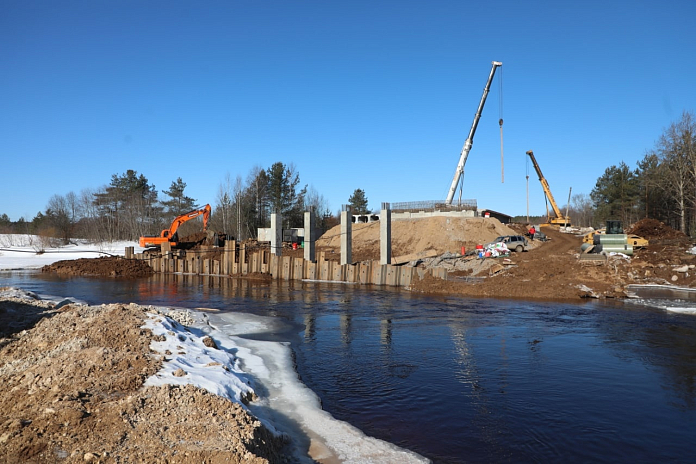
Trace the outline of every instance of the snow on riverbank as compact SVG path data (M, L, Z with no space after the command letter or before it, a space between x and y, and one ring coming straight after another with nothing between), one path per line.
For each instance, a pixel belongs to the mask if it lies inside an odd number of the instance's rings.
M160 372L146 380L145 386L157 386L167 384L175 384L179 385L192 384L205 389L210 392L244 405L254 394L250 379L239 367L239 360L228 350L219 348L212 338L203 334L199 329L185 326L173 319L177 319L186 324L193 324L194 320L188 311L164 311L166 318L154 313L149 313L144 328L150 329L157 339L150 344L151 350L164 356L165 361Z
M171 310L159 308L163 314L168 314L189 327L167 322L158 322L158 318L150 319L147 326L157 335L166 335L166 340L151 345L157 352L172 352L159 374L147 380L146 385L158 385L164 383L190 383L237 402L256 394L255 399L246 403L248 409L270 429L286 434L290 438L297 455L304 455L309 449L312 459L327 462L361 463L428 462L425 458L386 442L367 436L350 424L335 419L327 412L322 410L318 397L299 380L293 364L291 349L288 343L255 340L248 336L274 332L279 322L272 318L239 313L206 312L190 310ZM207 347L200 341L207 335L219 349Z
M318 396L300 381L295 370L289 343L259 340L264 334L281 332L282 322L277 319L248 314L142 306L147 316L143 327L151 330L155 337L149 348L165 358L161 370L146 380L147 386L191 384L243 405L271 431L289 438L288 445L300 462L389 463L429 462L425 458L386 442L368 436L348 423L337 420L321 408ZM0 296L32 300L40 299L36 294L13 288L0 290ZM51 297L49 301L58 302L63 300Z
M270 430L282 433L290 437L297 456L306 456L308 451L314 461L357 463L429 462L416 454L386 442L367 436L358 429L345 422L337 420L321 408L319 397L300 381L294 367L290 345L286 343L252 340L241 335L272 333L279 322L272 318L239 313L223 313L163 308L152 308L161 314L149 314L145 327L150 329L159 341L152 342L151 348L166 357L162 370L147 380L146 385L191 384L245 405ZM143 250L134 242L117 242L105 244L92 244L80 241L58 248L43 247L39 237L27 235L0 235L0 270L37 269L60 260L98 257L109 255L124 255L126 246L134 246L136 253ZM45 295L39 296L15 289L8 289L0 295L31 299L44 298L57 304L82 303L76 300ZM203 341L208 335L218 349L209 346Z
M126 246L134 246L136 253L142 252L143 248L139 247L137 242L127 241L92 243L82 240L76 240L65 246L55 247L47 246L41 238L35 235L19 234L0 234L0 270L39 269L45 265L49 265L57 261L84 258L95 258L103 256L115 255L124 256Z

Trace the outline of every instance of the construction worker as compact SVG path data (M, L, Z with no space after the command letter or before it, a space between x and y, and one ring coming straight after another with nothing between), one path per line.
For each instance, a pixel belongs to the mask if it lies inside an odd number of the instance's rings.
M532 225L530 229L529 228L529 233L532 241L534 240L534 236L536 232L536 230L534 226Z

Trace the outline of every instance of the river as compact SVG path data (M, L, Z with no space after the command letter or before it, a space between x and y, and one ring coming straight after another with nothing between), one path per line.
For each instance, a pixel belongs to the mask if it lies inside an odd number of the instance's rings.
M404 291L343 284L282 282L258 283L248 280L191 276L156 276L134 280L61 277L29 271L0 272L0 286L13 286L45 295L71 297L92 304L123 302L251 313L283 320L285 329L263 336L267 339L291 342L300 379L319 396L326 411L371 435L418 453L438 463L475 462L635 462L692 461L695 449L696 421L696 315L669 311L653 300L578 303L423 297Z

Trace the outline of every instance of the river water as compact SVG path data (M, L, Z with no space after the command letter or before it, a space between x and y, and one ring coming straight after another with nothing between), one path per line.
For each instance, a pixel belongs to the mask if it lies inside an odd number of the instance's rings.
M685 462L694 460L696 427L696 314L671 311L662 294L653 293L629 303L571 303L423 297L403 291L342 284L275 282L268 284L244 280L191 276L157 276L134 280L123 280L64 277L27 272L0 272L0 286L13 286L45 295L72 297L92 304L123 302L253 313L282 320L285 328L263 338L291 342L300 379L319 396L325 411L356 426L366 433L418 453L438 463L471 462ZM696 309L696 302L687 299L674 306L687 311Z

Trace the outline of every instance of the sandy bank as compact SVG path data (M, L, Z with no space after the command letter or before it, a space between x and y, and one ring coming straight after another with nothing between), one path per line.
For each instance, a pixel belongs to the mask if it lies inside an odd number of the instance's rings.
M5 297L0 300L0 377L3 387L0 393L0 462L173 462L190 463L213 462L283 462L283 439L271 433L239 404L191 385L143 387L146 379L159 371L166 353L152 353L150 345L154 337L151 330L143 328L146 318L146 307L117 304L97 306L68 305L58 308L53 304L29 298Z

